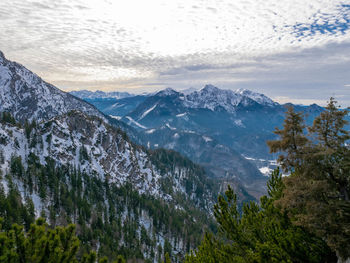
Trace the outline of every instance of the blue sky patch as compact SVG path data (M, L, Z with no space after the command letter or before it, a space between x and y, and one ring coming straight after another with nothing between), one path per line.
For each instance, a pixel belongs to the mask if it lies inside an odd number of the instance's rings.
M292 26L293 30L293 34L298 38L309 37L318 34L335 34L340 32L344 34L349 30L350 26L350 5L340 5L339 14L335 17L328 14L323 13L320 18L316 18L316 14L314 23L308 24L302 23L298 23Z

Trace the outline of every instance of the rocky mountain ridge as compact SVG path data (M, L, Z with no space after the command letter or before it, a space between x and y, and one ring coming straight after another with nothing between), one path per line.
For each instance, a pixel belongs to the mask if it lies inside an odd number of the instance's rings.
M2 52L0 55L0 112L3 111L9 112L20 122L35 120L39 121L46 120L59 115L64 114L74 109L78 109L90 115L98 116L103 118L103 114L90 104L67 93L60 90L54 86L46 82L22 65L18 63L7 60Z
M127 92L117 92L119 91L111 92L106 92L98 90L96 91L83 90L79 90L77 91L73 91L69 92L70 94L74 96L85 100L88 99L100 99L111 98L120 99L129 97L133 96L135 96Z

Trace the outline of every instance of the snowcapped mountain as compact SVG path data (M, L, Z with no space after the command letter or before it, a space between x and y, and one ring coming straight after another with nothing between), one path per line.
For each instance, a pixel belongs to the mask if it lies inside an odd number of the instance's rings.
M118 91L112 92L104 92L99 90L92 92L94 91L84 90L80 90L78 91L74 91L68 92L71 94L79 98L84 99L104 99L109 98L120 99L130 97L135 95L133 95L127 92L116 92Z
M279 103L275 102L263 94L254 92L246 89L238 89L233 93L239 94L242 96L243 96L247 97L260 104L270 106L274 106L279 105L277 104Z
M264 95L247 90L240 89L235 91L229 90L222 90L212 85L206 85L204 88L198 91L193 91L186 95L185 93L179 92L169 88L162 90L152 96L149 96L132 111L127 115L137 122L143 119L153 111L153 115L157 113L162 116L166 114L169 115L175 115L191 111L194 109L202 110L207 109L213 112L224 111L230 114L235 114L237 111L256 108L272 108L280 105Z
M248 90L244 90L240 89L235 91L229 90L222 90L212 85L206 85L204 88L198 91L195 91L187 95L184 100L184 104L188 107L193 108L204 108L209 109L213 111L217 110L221 108L230 113L236 112L238 106L247 106L253 103L257 103L263 106L273 106L277 104L269 98L262 94L256 93Z
M118 107L108 112L117 116L144 135L143 144L151 148L163 147L176 150L198 163L207 169L208 173L217 178L239 178L246 188L252 188L252 181L258 181L262 175L259 171L269 171L275 167L275 156L270 154L266 142L275 138L274 129L282 125L287 105L281 105L262 94L242 89L234 90L222 90L212 85L206 85L202 90L192 90L185 94L169 88L143 98L137 102L133 104L134 108L125 108L119 99L114 102ZM316 105L307 106L289 105L294 106L296 110L308 114L306 121L310 121L324 109ZM128 100L136 102L131 96Z
M63 114L75 109L78 109L90 115L98 116L102 117L103 116L95 107L88 103L56 88L52 85L44 81L38 76L23 66L15 62L10 61L5 58L4 54L0 50L0 111L6 111L11 113L15 118L21 122L28 120L46 120L58 115Z
M179 92L178 92L171 88L167 88L165 89L160 91L155 94L155 95L160 97L173 96L177 96L181 93Z

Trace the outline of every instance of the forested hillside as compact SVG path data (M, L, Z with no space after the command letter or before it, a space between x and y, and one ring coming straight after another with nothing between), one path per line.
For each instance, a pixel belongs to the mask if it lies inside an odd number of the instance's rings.
M216 229L207 213L217 190L206 177L202 168L176 153L163 150L148 152L132 144L123 132L105 124L98 118L85 116L78 112L72 112L64 116L38 124L34 122L21 125L8 113L1 113L0 132L1 143L0 154L1 169L0 188L0 217L4 217L3 228L8 231L13 223L24 225L27 231L38 215L45 218L50 227L63 226L72 223L76 224L76 231L81 244L78 257L92 250L96 251L99 258L106 256L111 260L120 255L130 259L143 259L149 262L157 262L163 259L166 253L176 262L184 258L184 253L198 244L205 227Z

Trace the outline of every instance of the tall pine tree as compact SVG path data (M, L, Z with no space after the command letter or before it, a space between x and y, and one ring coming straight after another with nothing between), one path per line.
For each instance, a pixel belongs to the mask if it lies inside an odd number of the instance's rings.
M328 105L320 115L316 117L312 126L307 128L308 134L300 127L304 128L302 118L290 125L289 120L294 118L296 113L292 110L288 110L283 130L277 130L278 140L269 142L271 152L281 152L280 163L286 171L292 171L291 175L284 178L285 189L280 200L276 201L289 215L294 223L307 229L325 240L330 247L338 254L339 258L344 260L350 257L350 203L349 199L350 187L350 149L347 143L350 138L349 133L345 128L346 122L345 117L349 114L348 110L340 110L335 101L332 97ZM290 134L296 135L299 140L290 140Z

